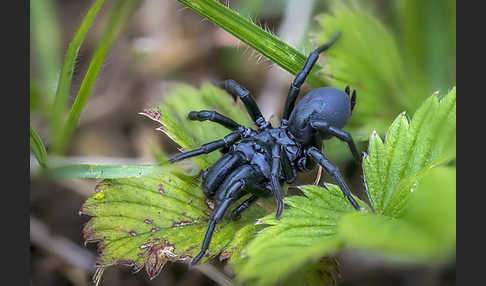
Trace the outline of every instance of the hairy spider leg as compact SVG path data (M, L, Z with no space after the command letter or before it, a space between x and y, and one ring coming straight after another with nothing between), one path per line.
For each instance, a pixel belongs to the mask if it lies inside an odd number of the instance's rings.
M272 189L272 193L277 203L277 207L276 218L279 219L283 211L283 197L279 180L281 168L280 159L282 150L280 145L274 145L272 149L272 166L270 180L271 185Z
M257 195L252 195L233 210L231 214L231 217L233 221L239 220L241 217L241 213L246 209L255 201L259 198L258 197Z
M269 126L268 122L265 120L255 100L251 95L250 92L235 81L230 79L216 84L224 89L236 100L238 96L244 104L250 116L255 123L259 129L264 129Z
M336 181L344 195L356 210L361 210L358 204L352 196L350 191L343 179L338 168L331 163L316 147L311 147L306 150L306 154L314 161L322 166L326 172L332 176Z
M189 120L193 120L204 121L208 120L219 124L225 127L230 130L243 132L245 129L245 127L237 123L233 120L215 111L206 110L202 110L200 111L191 111L187 116Z
M335 34L330 41L314 50L314 51L310 53L303 68L296 76L290 87L289 91L285 105L282 118L282 125L287 125L288 120L293 109L301 87L305 81L311 70L317 61L319 54L327 49L333 45L340 36L342 32Z
M215 227L222 219L228 207L246 194L245 187L259 185L262 181L262 174L250 165L243 165L235 170L227 177L225 179L223 183L219 188L221 191L216 193L219 195L216 199L215 211L212 216L202 245L201 250L191 262L191 266L197 264L204 255L208 249L212 238Z
M239 140L242 136L241 132L233 132L226 136L222 139L207 143L201 146L200 148L182 153L175 156L169 160L171 163L191 157L196 156L203 154L207 154L216 150L223 147L228 147L232 144Z
M356 162L359 163L361 162L361 157L358 152L356 146L352 137L349 133L340 129L329 125L327 122L323 121L314 121L310 123L313 128L321 132L329 134L337 138L342 141L346 142Z

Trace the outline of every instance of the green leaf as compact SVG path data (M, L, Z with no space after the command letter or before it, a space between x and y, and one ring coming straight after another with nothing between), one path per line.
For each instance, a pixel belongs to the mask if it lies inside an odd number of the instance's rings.
M86 102L90 94L104 60L114 41L121 31L130 16L139 3L137 0L127 0L118 2L112 11L105 30L100 42L87 71L64 126L60 135L54 143L54 150L58 153L63 153L67 146L67 144L73 133Z
M411 196L406 213L400 218L362 213L354 213L344 216L339 225L339 237L345 242L347 246L380 255L392 260L410 262L424 262L449 258L455 248L456 232L455 191L455 168L439 167L430 171L422 178Z
M87 200L80 210L82 214L93 216L83 230L83 236L86 242L98 242L100 253L98 264L101 267L117 264L129 265L137 269L145 268L150 278L154 278L159 273L166 261L179 261L188 262L198 253L208 226L209 215L212 211L193 177L178 174L166 167L157 174L134 178L104 180L97 186L95 194ZM253 205L248 211L244 212L241 219L235 222L225 219L217 226L207 255L201 262L207 261L224 250L223 260L240 252L250 237L254 234L256 226L254 224L257 218L264 215L265 211L257 205ZM231 260L237 262L238 256Z
M190 111L209 110L216 110L222 114L231 118L240 124L249 127L254 127L247 114L240 108L236 107L230 96L223 90L208 83L204 83L199 90L187 85L179 85L174 87L163 103L158 106L146 110L140 113L163 125L158 130L165 133L185 150L197 149L203 144L220 139L231 132L227 129L215 123L207 121L208 122L191 121L187 119L187 115ZM208 154L191 158L202 168L205 169L215 163L220 156L219 152L215 152Z
M413 262L426 262L449 258L455 246L455 168L436 167L455 158L456 124L456 88L452 88L447 95L440 100L438 95L434 94L426 100L414 115L410 123L402 112L389 127L384 144L375 132L371 135L368 154L364 158L363 167L367 189L377 214L352 213L343 217L338 229L338 236L346 246L381 255L393 260Z
M418 82L436 90L443 90L449 86L449 84L455 80L456 60L456 0L433 0L425 2L418 0L410 0L404 1L394 1L394 6L396 6L394 18L398 25L400 38L404 53L407 59L406 63L408 67L410 78L412 83Z
M259 52L270 60L289 72L295 75L302 69L308 56L303 54L252 22L251 20L239 14L235 11L227 7L215 0L177 0L187 6L216 25L217 25ZM323 68L316 64L314 71L308 77L307 82L314 86L322 86L326 84L316 73Z
M72 76L75 63L79 50L85 38L88 31L101 8L104 3L104 0L97 0L91 7L82 22L69 45L65 55L63 64L60 73L50 119L50 125L53 142L57 142L61 134L61 130L63 125L64 117L66 114L66 108L71 87Z
M44 145L41 138L32 126L30 126L30 148L34 154L37 159L39 163L42 167L46 167L47 155L47 153Z
M436 94L427 99L414 115L410 124L404 112L397 117L388 130L384 144L375 131L370 137L369 154L365 156L363 163L366 185L374 208L378 213L395 217L401 216L411 190L416 186L418 178L428 169L442 162L449 160L455 156L456 126L456 89L454 88L440 101Z
M342 244L336 235L338 221L343 215L355 211L337 186L331 185L326 185L327 189L316 186L306 186L300 187L306 197L299 196L285 197L285 203L292 207L284 211L280 220L275 220L274 213L262 219L259 223L271 225L262 231L250 243L245 251L247 257L245 263L238 272L237 280L250 282L254 285L272 285L284 281L298 271L303 271L302 267L311 265L324 256L328 255L341 248ZM366 205L358 200L362 206Z

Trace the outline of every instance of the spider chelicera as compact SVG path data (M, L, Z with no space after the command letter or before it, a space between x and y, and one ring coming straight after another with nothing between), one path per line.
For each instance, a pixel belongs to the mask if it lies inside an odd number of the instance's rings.
M249 198L235 208L230 215L233 220L239 219L242 212L259 197L274 197L277 204L276 218L280 217L283 210L283 196L281 192L281 185L295 181L297 172L304 172L313 169L317 163L334 178L345 196L357 211L359 206L352 196L338 169L320 152L323 140L334 136L347 143L356 161L361 160L351 135L342 129L349 120L356 102L356 93L354 89L351 96L349 86L344 91L331 87L318 88L307 94L295 105L301 87L321 53L330 47L340 37L338 33L328 42L310 53L302 70L297 75L291 85L285 105L280 127L274 128L264 119L254 99L247 90L231 79L218 84L223 88L236 100L240 98L259 130L255 130L243 126L215 111L193 111L188 114L188 120L209 121L217 123L233 131L222 139L205 144L201 148L176 155L169 162L173 162L224 148L224 154L215 164L204 171L202 178L202 189L206 196L216 202L200 252L191 262L191 266L198 263L209 247L216 224L220 222L228 208L246 194L252 194Z

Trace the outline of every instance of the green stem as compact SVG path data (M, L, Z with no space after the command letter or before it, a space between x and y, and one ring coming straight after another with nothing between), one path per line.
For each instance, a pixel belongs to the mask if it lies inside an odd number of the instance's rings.
M161 173L161 167L158 165L101 165L79 164L74 164L72 165L66 165L45 169L42 175L50 178L59 179L89 178L97 179L116 178L139 177Z
M45 168L46 166L47 158L47 154L46 149L40 137L33 127L31 125L30 128L30 147L33 153L37 159L41 167Z
M273 35L267 32L250 20L215 0L177 0L236 37L256 50L281 67L294 75L298 73L304 65L306 60L306 56ZM322 77L316 75L316 72L322 68L317 64L314 69L315 72L310 74L306 81L313 86L322 86L326 85Z

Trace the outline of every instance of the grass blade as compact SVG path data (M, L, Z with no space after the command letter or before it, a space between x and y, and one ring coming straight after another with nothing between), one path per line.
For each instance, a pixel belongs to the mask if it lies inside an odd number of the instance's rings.
M77 124L81 113L90 94L104 60L114 41L122 29L127 20L132 13L134 6L139 1L131 0L118 2L111 14L101 41L96 51L76 97L75 101L71 109L66 122L62 130L60 137L55 146L57 151L62 153L66 150L66 145L71 137Z
M80 47L84 40L88 31L105 0L97 0L91 7L74 36L66 52L60 74L51 114L50 122L51 130L51 134L53 142L53 153L59 153L58 144L62 126L66 112L65 109L67 104L69 93L71 86L72 76L75 63Z
M306 60L306 56L297 50L255 24L249 19L239 14L233 10L214 0L177 0L179 1L210 21L228 32L250 46L287 71L295 75L301 70ZM307 79L308 83L314 86L324 86L326 85L322 77L318 76L314 73L310 74ZM314 71L322 70L322 67L315 65Z
M47 155L47 153L44 145L40 137L33 127L31 125L30 128L30 147L32 151L37 159L40 165L44 168L46 167Z

